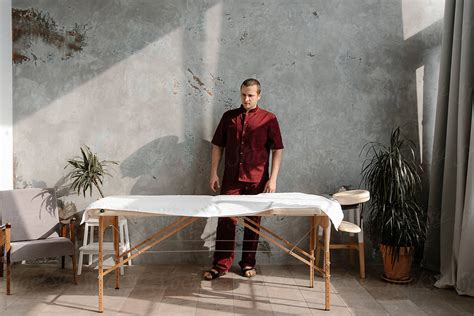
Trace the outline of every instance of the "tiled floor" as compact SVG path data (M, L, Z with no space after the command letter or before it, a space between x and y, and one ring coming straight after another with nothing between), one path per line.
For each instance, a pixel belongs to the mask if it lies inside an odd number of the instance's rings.
M369 267L367 280L360 280L355 269L345 270L333 268L331 294L332 308L330 312L324 311L324 283L319 277L314 288L308 288L308 273L304 266L259 266L257 276L249 280L234 273L230 273L212 282L201 281L202 266L177 265L179 266L138 266L126 267L126 273L121 279L121 289L115 291L113 276L107 276L104 301L105 315L236 315L244 314L262 315L474 315L474 298L458 296L453 290L440 290L432 286L434 279L432 275L426 272L418 272L416 280L411 285L396 285L383 282L380 278L380 267ZM86 268L79 279L79 285L73 285L70 270L61 270L55 265L17 265L13 266L12 296L6 296L4 282L0 288L0 315L96 315L97 301L97 272Z

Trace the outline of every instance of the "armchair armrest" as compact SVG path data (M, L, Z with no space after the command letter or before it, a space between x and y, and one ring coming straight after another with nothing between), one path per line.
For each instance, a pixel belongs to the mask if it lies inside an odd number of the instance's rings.
M0 226L0 246L2 249L2 257L4 253L4 252L8 252L10 250L11 246L11 225L10 223L6 223L5 225Z
M11 257L10 259L11 251L11 223L7 223L4 225L0 226L0 246L1 252L0 259L0 276L3 277L3 273L4 263L6 263L7 270L6 274L6 294L10 296L11 270Z

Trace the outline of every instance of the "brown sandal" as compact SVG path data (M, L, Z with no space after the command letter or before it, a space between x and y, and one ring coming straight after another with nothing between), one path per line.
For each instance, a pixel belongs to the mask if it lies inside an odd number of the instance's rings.
M226 274L226 272L219 272L217 269L213 268L207 271L203 272L203 279L209 281L216 279Z

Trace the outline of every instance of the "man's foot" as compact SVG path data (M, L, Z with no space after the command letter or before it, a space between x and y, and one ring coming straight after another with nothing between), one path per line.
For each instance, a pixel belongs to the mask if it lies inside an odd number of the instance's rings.
M214 268L209 269L211 270L205 271L203 273L203 279L209 281L216 279L221 276L226 274L226 272L220 272L216 269Z
M246 266L242 268L242 275L249 278L256 276L256 271L255 267L247 266Z

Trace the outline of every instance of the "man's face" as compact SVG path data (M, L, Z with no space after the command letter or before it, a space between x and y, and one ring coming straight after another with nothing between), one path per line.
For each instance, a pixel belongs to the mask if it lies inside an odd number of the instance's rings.
M254 109L257 105L257 103L260 99L260 94L258 94L257 90L257 85L254 85L250 86L243 86L241 89L241 102L245 110L249 110Z

